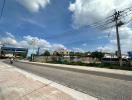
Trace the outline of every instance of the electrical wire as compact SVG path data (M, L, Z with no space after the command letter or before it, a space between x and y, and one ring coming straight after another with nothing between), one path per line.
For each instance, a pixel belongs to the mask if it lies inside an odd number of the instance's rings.
M111 27L109 33L108 32L108 37L109 39L112 32L112 28L114 27Z
M3 15L5 5L6 1L7 0L3 0L3 3L2 8L0 14L0 21Z

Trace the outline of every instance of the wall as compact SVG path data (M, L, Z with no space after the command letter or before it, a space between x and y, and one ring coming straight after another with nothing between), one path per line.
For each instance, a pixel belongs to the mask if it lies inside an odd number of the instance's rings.
M53 59L57 61L63 61L61 60L65 61L69 61L67 62L71 61L78 62L79 61L85 63L97 63L98 61L98 59L89 57L84 57L80 58L76 57L75 58L71 60L69 56L64 56L64 59L61 58L63 57L55 56L49 56L47 60L48 61L53 61ZM42 62L45 63L46 61L46 57L44 56L35 56L34 59L34 61L38 62Z

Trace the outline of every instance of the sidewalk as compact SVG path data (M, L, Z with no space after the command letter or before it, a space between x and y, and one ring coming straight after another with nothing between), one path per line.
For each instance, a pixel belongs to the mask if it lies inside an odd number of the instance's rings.
M74 90L64 86L58 84L54 82L40 77L30 73L24 71L16 68L12 66L6 64L2 62L0 62L0 100L97 100L97 99L93 97Z
M18 60L21 62L32 63L30 64L34 63L33 64L45 65L54 67L62 69L69 69L73 70L86 71L91 71L100 72L113 74L124 75L128 76L132 76L132 71L128 71L124 70L114 69L100 68L93 67L87 66L72 65L58 64L54 64L46 63L34 62L30 62L26 60Z

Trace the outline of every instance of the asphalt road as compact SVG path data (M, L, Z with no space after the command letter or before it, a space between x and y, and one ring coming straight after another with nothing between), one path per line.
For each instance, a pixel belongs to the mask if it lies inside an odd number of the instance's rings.
M19 68L35 74L48 79L56 82L60 84L65 85L69 87L77 90L88 94L89 95L99 98L99 100L132 100L132 82L131 80L127 80L119 78L112 77L112 74L111 77L105 77L105 75L100 75L92 73L84 73L71 71L59 69L54 68L40 65L29 64L20 62L15 62L12 64Z

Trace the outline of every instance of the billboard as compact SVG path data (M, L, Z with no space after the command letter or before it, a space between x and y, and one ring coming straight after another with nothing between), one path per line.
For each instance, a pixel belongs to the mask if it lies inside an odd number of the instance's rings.
M22 57L26 57L28 52L28 49L26 48L20 48L10 47L6 47L5 46L1 47L1 49L0 56L7 57L11 57L15 56L18 57L16 56Z

